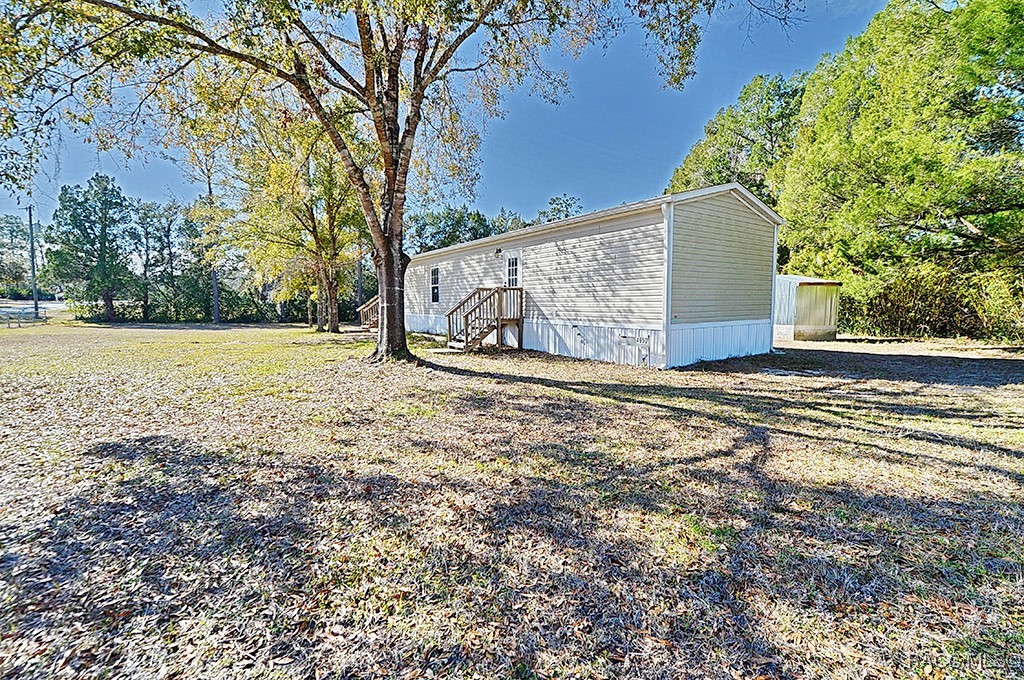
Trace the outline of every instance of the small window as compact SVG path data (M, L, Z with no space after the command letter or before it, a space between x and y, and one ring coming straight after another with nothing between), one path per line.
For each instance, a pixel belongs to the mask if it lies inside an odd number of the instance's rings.
M439 267L433 267L430 272L431 303L439 303Z
M519 256L509 256L507 259L507 269L506 286L515 288L519 286Z

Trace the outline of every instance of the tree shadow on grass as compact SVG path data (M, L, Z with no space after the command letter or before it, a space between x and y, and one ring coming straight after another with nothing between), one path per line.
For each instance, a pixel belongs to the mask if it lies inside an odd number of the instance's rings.
M906 385L890 388L869 382L880 379L919 382L923 362L946 377L935 385L1015 385L1017 362L999 363L991 372L985 360L964 360L968 367L950 368L960 360L911 357L902 378L891 365L873 375L860 365L853 374L840 365L824 364L813 376L844 377L842 389L788 385L727 389L688 385L658 375L625 383L554 377L532 368L535 375L513 374L508 363L495 360L496 372L435 365L437 371L546 388L530 402L476 398L471 409L502 408L502 419L541 420L551 433L552 442L524 442L519 455L548 458L560 472L528 479L529 502L536 503L537 489L548 489L543 498L569 499L592 512L643 512L655 528L658 516L705 524L721 547L710 562L681 570L662 564L662 581L630 578L634 588L656 588L665 581L677 583L680 609L688 612L685 630L673 629L665 617L640 616L640 628L665 630L668 642L703 669L711 660L746 674L855 676L859 668L875 672L920 670L925 665L1006 674L1024 673L1024 641L1017 618L1024 566L1019 547L1024 538L1022 451L978 437L946 434L932 424L983 422L1009 429L1019 418ZM893 465L917 467L939 477L983 480L966 495L944 499L882 478L868 487L780 475L774 460L800 447L842 447L851 466L875 465L883 476ZM731 442L721 446L696 446L697 453L651 452L648 460L626 459L577 433L598 430L617 405L638 410L637 420L686 427L693 438L731 436ZM739 378L768 366L804 370L805 357L793 364L776 357L703 366ZM895 412L927 419L919 429L895 427L882 416ZM572 429L544 419L544 414L574 412ZM626 548L650 556L651 547L641 541ZM993 477L1003 479L1001 492L989 492ZM904 400L906 392L920 396L911 410ZM674 656L669 667L683 669ZM842 364L843 353L828 360Z
M882 353L824 349L786 348L783 355L772 355L705 364L697 367L709 366L729 370L762 370L766 367L773 367L816 370L819 374L836 377L902 381L936 386L949 385L959 387L997 387L1011 385L1024 385L1024 359L1014 358L943 356L928 354ZM1019 352L1024 348L998 348L1005 352ZM684 372L695 368L681 368Z
M686 566L654 557L646 537L616 531L608 523L607 511L634 510L634 499L604 501L598 484L576 485L557 476L536 475L515 479L509 488L499 489L449 480L428 484L392 480L385 496L378 496L379 515L362 529L364 542L374 536L382 552L360 550L350 553L332 581L350 581L358 573L363 605L390 613L390 629L378 638L388 653L366 649L365 640L357 641L355 655L366 665L374 661L389 675L419 670L460 677L476 673L486 677L596 677L679 678L696 668L713 670L709 675L726 677L727 668L752 674L771 671L782 653L761 632L757 621L746 619L719 573L712 549L695 548L709 562L707 572L691 583ZM442 527L424 506L443 507L454 499L457 513ZM394 592L415 592L411 599L394 605ZM390 592L380 592L379 583L390 581ZM789 677L779 667L776 677ZM681 595L689 587L692 598ZM400 536L401 548L392 542Z
M923 428L906 428L896 434L887 419L892 414L916 417L923 421L960 421L974 425L987 421L1002 427L1024 427L1024 414L1000 413L976 403L939 398L933 393L912 401L907 398L920 396L920 389L914 386L925 372L935 370L951 380L963 379L964 372L978 379L968 384L1011 385L1024 382L1024 361L941 357L938 368L925 369L935 357L889 357L902 366L902 373L892 366L846 365L847 352L822 353L829 361L817 358L813 378L830 377L845 380L840 391L831 386L809 389L781 383L760 385L754 390L682 385L657 379L639 382L615 382L565 379L497 371L486 371L433 364L430 368L469 378L495 379L511 383L528 384L560 391L571 397L596 397L627 405L654 409L675 420L708 419L726 426L766 425L776 434L791 434L812 439L825 439L807 430L816 428L855 433L867 437L898 438L932 443L937 437L943 444L1024 459L1024 451L963 435L939 433ZM789 357L767 356L703 364L689 371L711 370L742 376L808 365L804 354ZM891 389L869 382L874 380L905 381L904 389ZM1002 470L1018 482L1024 482L1024 476L1013 470ZM872 447L897 455L905 453L870 442ZM991 370L978 369L976 362L997 362ZM860 440L841 435L839 440L852 444L865 444ZM959 360L967 363L969 368L953 369ZM827 441L837 441L830 431ZM685 376L686 370L669 374ZM878 360L878 355L863 355ZM555 364L564 360L551 358Z
M431 480L359 468L341 472L317 463L301 464L271 451L211 450L189 441L164 436L97 445L83 455L90 478L48 509L52 515L33 526L0 525L4 543L0 582L5 592L0 611L9 628L0 644L0 677L139 677L176 676L391 677L416 669L497 677L529 672L543 653L554 653L582 664L599 655L605 668L620 668L623 660L637 657L629 641L642 626L642 611L620 596L640 583L625 564L641 551L628 541L599 537L585 506L552 485L525 486L507 494L440 474ZM438 511L449 517L439 529Z
M269 452L256 455L206 450L192 442L166 437L147 437L97 446L84 455L95 479L52 509L52 519L32 529L2 527L5 544L0 576L9 593L3 617L11 625L2 674L12 677L90 676L152 677L162 670L172 674L203 672L231 675L283 663L301 663L309 651L310 613L297 607L292 595L302 591L309 573L299 555L310 548L310 518L317 503L337 485L331 474L316 465L294 465Z
M634 627L664 630L668 641L691 663L706 669L718 663L749 676L785 677L822 674L853 677L862 667L875 672L920 670L923 658L951 668L984 668L996 673L1024 673L1024 643L1014 619L1024 568L1018 547L1024 538L1024 505L980 492L958 501L920 498L899 488L874 492L841 483L823 485L789 480L770 471L773 455L772 435L762 426L746 425L731 444L698 457L656 459L647 464L616 464L612 456L600 462L604 474L588 477L574 490L558 488L560 482L531 480L531 487L555 484L559 499L579 495L594 511L642 511L647 517L666 516L680 523L698 520L722 546L711 559L680 569L662 563L661 580L630 578L632 587L652 591L667 582L677 582L681 596L676 608L690 613L686 629L673 631L664 618L646 615ZM537 449L561 462L591 468L599 453L552 447ZM639 543L628 548L657 563L650 546ZM804 625L810 654L796 640Z
M52 507L55 516L34 527L0 527L5 543L0 579L11 596L0 601L0 613L15 631L3 640L2 674L14 676L95 675L102 668L120 676L151 677L163 666L180 675L392 677L417 669L441 675L507 677L557 669L566 677L810 677L913 669L925 650L953 669L985 663L1006 673L1022 672L1007 616L1022 578L1020 556L1007 547L1024 541L1022 506L984 488L959 500L929 500L896 485L869 488L788 478L773 465L789 446L837 444L851 450L851 463L910 464L946 472L987 474L1020 485L1014 449L965 436L937 441L926 432L897 437L885 422L862 417L901 404L901 391L866 383L858 395L774 387L767 393L672 384L653 377L632 383L517 375L507 365L503 373L432 368L547 390L509 395L504 387L452 398L445 407L446 424L506 423L509 434L484 447L470 437L456 455L488 471L476 477L394 461L337 473L335 465L263 451L212 451L187 441L157 437L107 444L88 452L95 479ZM652 440L647 457L619 455L609 443L623 409L635 410ZM924 401L914 414L940 420L982 418L983 407ZM667 425L713 443L690 448L653 447ZM428 454L439 441L420 431L405 441ZM729 370L739 379L760 367L750 363ZM512 437L516 423L531 423L531 430ZM967 446L975 458L952 455Z

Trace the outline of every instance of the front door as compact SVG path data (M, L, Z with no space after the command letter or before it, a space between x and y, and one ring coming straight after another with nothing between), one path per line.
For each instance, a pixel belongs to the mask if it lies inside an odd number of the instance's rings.
M522 284L522 257L521 250L506 250L504 254L504 286L508 288L520 288ZM522 311L523 293L515 291L503 291L502 298L503 317L507 318L518 317ZM522 339L522 319L517 322L518 333L514 333L512 328L506 327L502 330L509 335L503 335L503 343L509 346L521 347Z
M509 287L516 288L521 286L522 263L521 250L509 250L505 252L505 277L504 286Z

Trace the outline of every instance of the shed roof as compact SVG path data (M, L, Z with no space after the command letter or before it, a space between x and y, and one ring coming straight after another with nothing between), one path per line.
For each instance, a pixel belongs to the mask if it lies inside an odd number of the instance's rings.
M840 286L843 284L838 281L798 275L780 274L776 278L783 282L787 282L794 283L799 286L802 285L831 285Z
M678 203L696 201L727 193L733 194L751 210L770 223L777 225L784 225L784 220L778 214L738 182L731 183L660 196L645 200L613 207L565 219L553 221L442 248L413 256L413 260L432 258L446 255L482 245L499 245L539 233L556 232L597 220L647 210L668 203Z

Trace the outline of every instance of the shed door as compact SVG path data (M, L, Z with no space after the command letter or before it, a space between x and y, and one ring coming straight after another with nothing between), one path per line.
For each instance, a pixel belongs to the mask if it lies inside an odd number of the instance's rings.
M835 340L838 305L838 295L839 287L830 285L802 285L797 288L793 340Z
M800 327L826 328L836 326L837 315L838 286L806 285L797 287L795 316L794 325Z

